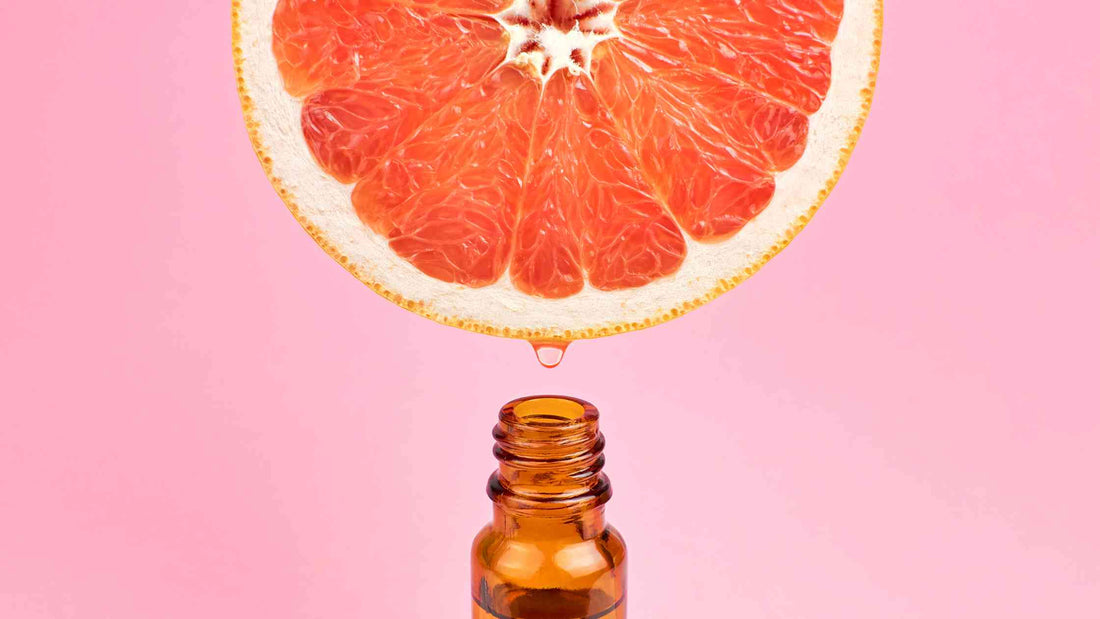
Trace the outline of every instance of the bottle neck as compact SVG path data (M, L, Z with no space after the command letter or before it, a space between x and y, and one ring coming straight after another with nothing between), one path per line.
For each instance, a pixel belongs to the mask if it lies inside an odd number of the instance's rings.
M494 455L499 462L499 469L490 478L487 490L495 505L494 525L505 533L536 529L580 532L585 539L599 534L606 526L603 507L611 497L610 483L604 472L604 438L598 427L599 413L595 407L581 400L559 397L536 397L517 400L503 406L493 435L496 440Z
M527 538L546 539L577 538L581 540L591 540L601 535L608 527L604 508L600 507L569 516L528 515L511 511L496 504L493 511L493 529L510 538Z

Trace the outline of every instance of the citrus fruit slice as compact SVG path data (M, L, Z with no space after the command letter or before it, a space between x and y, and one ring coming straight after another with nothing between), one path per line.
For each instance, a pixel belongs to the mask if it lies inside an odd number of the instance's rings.
M238 84L250 136L270 180L308 233L355 276L397 304L445 324L491 334L539 340L588 338L652 326L697 307L741 282L784 247L809 220L839 178L868 112L878 64L883 8L878 0L234 0L233 27Z

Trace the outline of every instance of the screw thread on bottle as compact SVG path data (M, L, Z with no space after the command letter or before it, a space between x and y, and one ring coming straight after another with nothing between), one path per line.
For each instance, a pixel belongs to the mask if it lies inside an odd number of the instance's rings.
M626 546L620 534L606 522L605 505L612 493L604 468L604 438L599 429L597 408L576 398L543 396L518 399L502 407L493 435L496 441L494 452L499 464L488 483L488 494L494 503L493 519L475 538L472 550L473 619L626 619Z
M499 469L490 477L487 492L496 504L513 513L536 515L567 515L600 507L611 498L610 482L602 471L604 464L604 438L598 427L599 413L594 406L578 399L557 397L536 397L513 401L502 408L498 423L493 432L495 440L494 455L499 462Z

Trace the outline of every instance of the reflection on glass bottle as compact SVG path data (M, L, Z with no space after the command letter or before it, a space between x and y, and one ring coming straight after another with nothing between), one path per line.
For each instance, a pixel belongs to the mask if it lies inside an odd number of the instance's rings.
M516 400L504 406L493 434L497 442L493 452L501 465L489 480L488 493L494 504L494 519L475 538L472 555L473 619L625 619L626 555L624 540L605 520L604 507L611 495L610 482L602 472L604 439L598 428L598 410L587 402L567 397L535 397Z

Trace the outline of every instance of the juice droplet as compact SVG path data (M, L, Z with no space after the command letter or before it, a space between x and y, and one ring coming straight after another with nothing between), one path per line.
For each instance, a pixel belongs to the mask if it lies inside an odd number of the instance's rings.
M570 343L567 341L532 341L531 344L535 351L539 363L546 368L553 368L558 366L561 362L564 356L566 350Z

